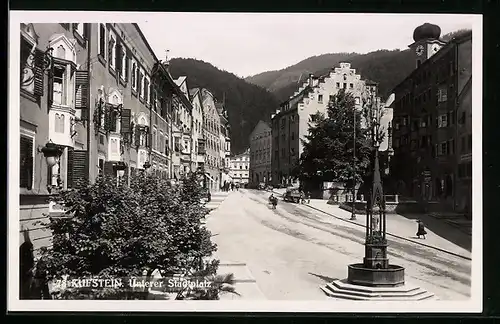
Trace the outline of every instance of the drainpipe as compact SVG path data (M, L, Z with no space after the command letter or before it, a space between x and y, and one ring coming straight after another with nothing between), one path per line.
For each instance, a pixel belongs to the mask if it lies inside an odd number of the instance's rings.
M90 43L91 36L92 24L88 23L87 26L86 44L87 48L87 92L88 90L87 97L87 125L86 129L87 141L87 154L86 173L90 182L91 176L91 166L90 168L91 160L91 155L90 151L91 147L91 99L90 101L91 95L90 81L91 77L91 41Z

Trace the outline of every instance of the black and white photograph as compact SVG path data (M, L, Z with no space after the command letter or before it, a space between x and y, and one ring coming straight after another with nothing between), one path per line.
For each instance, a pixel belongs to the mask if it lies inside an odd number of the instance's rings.
M482 19L481 15L431 14L293 13L11 11L9 19L8 183L8 310L12 311L313 312L427 312L466 313L482 311Z

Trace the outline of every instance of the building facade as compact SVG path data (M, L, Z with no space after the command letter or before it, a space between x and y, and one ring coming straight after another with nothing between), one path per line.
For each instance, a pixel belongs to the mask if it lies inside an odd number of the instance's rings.
M393 163L394 178L398 180L397 190L400 195L407 196L424 203L439 202L432 205L448 210L466 209L470 204L470 180L471 168L467 172L471 157L471 125L466 122L471 119L471 105L470 86L472 71L472 34L467 33L445 43L440 40L440 29L437 25L425 24L416 28L414 34L414 43L408 46L414 52L415 70L395 88L393 143L394 154Z
M230 171L230 130L228 118L226 109L223 103L216 103L217 111L219 115L220 129L219 141L220 143L220 153L219 157L221 166L220 167L220 185L222 186L226 183L231 182Z
M272 180L271 175L271 165L272 143L272 129L269 124L261 120L258 123L252 132L249 137L250 149L249 177L249 181L252 186L256 186L260 183L271 183Z
M193 108L193 112L192 116L193 120L192 135L192 145L194 153L195 159L196 167L201 169L205 167L205 143L203 131L203 127L204 123L201 90L198 88L194 88L189 90L191 99L191 103Z
M233 183L243 185L247 185L249 182L249 177L250 155L250 151L248 148L244 153L233 156L230 160L231 165L231 169L230 173Z
M51 236L44 228L33 224L34 220L41 219L54 210L54 204L47 202L48 198L59 189L68 189L74 187L79 180L85 180L85 165L77 165L73 161L86 158L89 97L89 67L87 63L89 46L87 41L89 32L88 26L84 24L28 24L20 24L20 104L19 108L20 118L20 173L19 177L20 199L20 244L32 244L36 254L40 247L50 244ZM44 156L42 149L48 143L55 144L62 154L53 165Z
M328 75L317 77L310 75L308 80L286 101L280 105L280 109L272 116L272 179L273 185L282 184L290 184L296 180L297 176L295 172L303 147L302 141L308 133L308 125L311 115L317 112L326 113L326 109L331 98L341 89L351 93L355 99L356 108L361 109L364 102L369 102L376 91L376 85L361 79L361 75L357 74L355 69L351 68L350 63L340 63L340 67L333 68Z
M41 228L33 228L31 220L46 213L53 214L59 213L63 210L54 204L45 202L59 190L77 187L81 180L94 181L100 174L119 178L119 170L125 168L123 176L125 181L141 170L154 173L166 179L178 179L196 166L199 159L193 148L193 111L185 78L175 83L168 71L168 62L163 63L157 59L137 24L117 23L100 23L76 24L21 24L20 142L20 178L21 242L36 241L35 248L49 244L51 236ZM61 154L55 163L49 165L42 151L47 143L55 145ZM200 137L203 122L199 118L203 112L199 106L196 111L198 124L194 135Z
M192 116L193 112L186 76L182 76L175 80L181 92L181 93L176 99L178 118L179 122L174 139L174 144L180 155L180 160L179 175L175 174L176 177L181 177L191 172L195 165L194 161L196 160L193 148L192 134L193 120Z
M205 170L207 174L210 189L216 191L220 189L221 181L220 169L222 165L221 160L221 149L223 149L221 145L220 136L221 136L220 117L216 107L216 100L212 93L206 89L201 90L203 101L202 101L204 121L203 130L205 141L206 152L205 163Z

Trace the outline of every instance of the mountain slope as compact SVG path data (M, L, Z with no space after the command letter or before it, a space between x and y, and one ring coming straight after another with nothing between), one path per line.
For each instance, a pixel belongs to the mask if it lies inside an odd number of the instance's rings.
M219 69L210 64L200 60L177 58L170 61L170 72L175 79L181 76L188 76L187 83L190 88L199 87L206 88L211 91L218 100L222 101L225 93L225 102L228 113L229 122L231 127L231 143L232 153L242 153L249 145L248 137L260 119L269 121L271 113L278 107L278 102L273 94L258 86L251 84L231 73Z
M299 84L311 73L317 76L327 74L330 69L339 66L339 62L348 62L360 74L363 79L369 79L379 83L379 93L384 99L388 96L390 91L410 73L414 68L414 62L412 54L409 50L399 51L401 50L378 50L367 54L347 53L333 53L310 57L294 65L278 71L270 71L245 78L246 81L263 87L274 93L280 102L288 99L296 90ZM464 29L445 34L440 38L445 41L470 30Z

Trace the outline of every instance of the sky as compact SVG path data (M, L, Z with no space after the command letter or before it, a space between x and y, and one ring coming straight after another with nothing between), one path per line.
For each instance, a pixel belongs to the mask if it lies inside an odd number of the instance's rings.
M389 15L359 14L336 14L332 13L322 14L204 13L148 13L146 20L137 21L140 27L158 58L165 61L167 48L171 59L177 57L198 59L212 64L220 69L233 73L240 77L245 77L266 71L283 69L311 56L337 52L349 52L366 53L380 49L406 49L413 41L413 32L416 27L426 22L437 24L441 27L441 34L466 28L471 29L475 18L471 15L413 15L393 14Z

